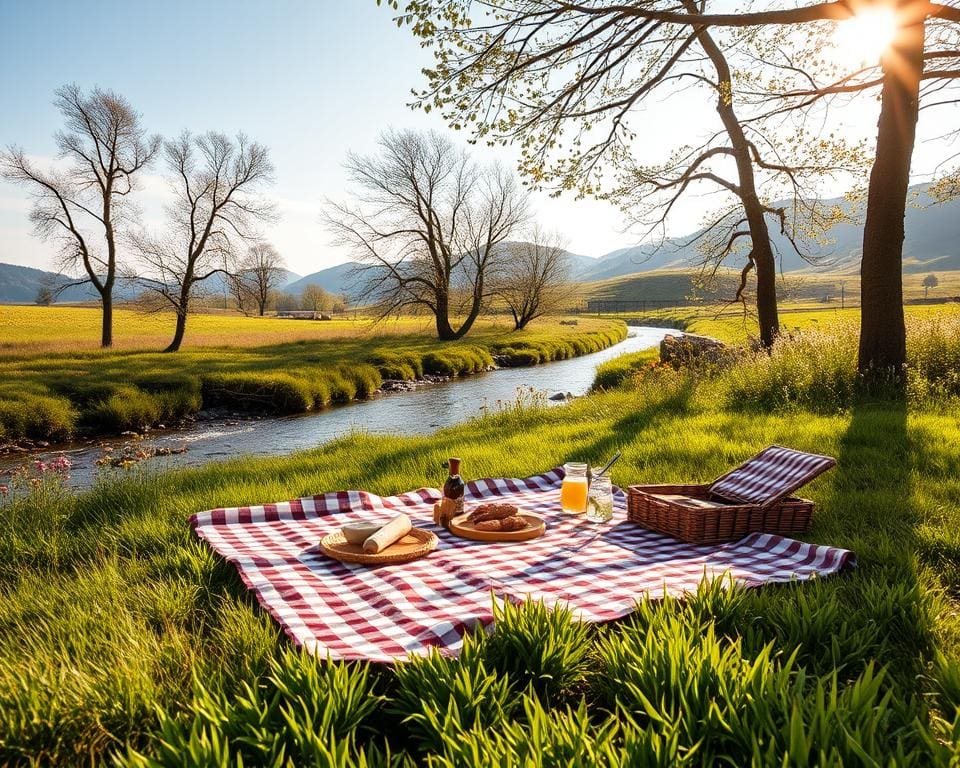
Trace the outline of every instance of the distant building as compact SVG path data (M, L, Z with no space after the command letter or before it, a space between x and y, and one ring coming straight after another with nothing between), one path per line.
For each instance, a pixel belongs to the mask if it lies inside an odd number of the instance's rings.
M331 316L318 311L306 310L277 310L276 318L291 319L316 320L332 320Z
M586 302L587 313L606 314L611 314L631 312L644 312L671 307L676 307L689 305L690 301L686 299L668 300L635 299L631 300L596 299L591 299Z

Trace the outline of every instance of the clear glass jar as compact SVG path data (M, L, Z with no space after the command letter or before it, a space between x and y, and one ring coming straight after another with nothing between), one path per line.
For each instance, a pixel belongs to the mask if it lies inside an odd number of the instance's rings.
M613 516L613 493L611 479L604 475L593 478L589 486L586 510L586 518L593 522L605 522L611 520Z
M587 463L571 462L564 464L565 475L562 483L560 500L562 512L569 514L582 514L586 511L588 486L587 473Z

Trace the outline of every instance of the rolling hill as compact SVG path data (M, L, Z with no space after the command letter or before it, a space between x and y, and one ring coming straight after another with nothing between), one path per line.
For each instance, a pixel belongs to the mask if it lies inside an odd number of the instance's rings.
M911 186L911 195L905 218L904 273L960 270L960 199L936 204L927 192L928 185ZM586 272L583 279L590 281L605 280L634 273L688 268L700 259L695 245L685 245L698 234L693 232L683 236L672 238L660 246L642 245L616 250L598 259L594 268ZM857 274L862 250L862 225L843 223L835 226L828 232L828 243L806 245L814 265L797 255L783 236L771 229L775 246L781 255L780 269L785 272L806 271ZM826 205L838 205L849 211L849 204L842 198L824 201ZM740 267L734 260L729 266Z
M929 197L927 184L911 187L911 203L906 212L906 236L904 246L904 271L907 275L960 270L960 199L937 204ZM696 232L680 237L675 237L658 246L646 244L616 250L598 258L568 253L572 277L582 283L603 283L630 275L663 272L668 274L646 286L659 296L670 285L679 290L678 274L691 269L700 259L695 246L686 244L695 237ZM862 229L859 224L841 223L828 232L828 242L807 245L814 264L799 257L782 236L774 231L773 237L781 258L780 268L785 273L803 273L812 276L828 274L835 278L839 275L857 276L859 269ZM61 285L65 279L51 272L0 263L0 302L33 302L43 281L52 286ZM334 294L345 294L355 300L362 295L362 287L355 272L356 263L349 262L323 269L303 277L290 272L284 291L297 294L307 285L317 285ZM89 285L66 289L58 301L85 301L97 298ZM117 295L119 299L132 298L136 292L132 285L120 285ZM223 293L222 280L211 279L206 287L208 293ZM816 291L837 292L837 286L817 286ZM848 206L842 197L825 203ZM732 258L727 266L739 269L742 263ZM689 287L693 278L688 274L683 282ZM602 293L605 289L602 285L596 289Z

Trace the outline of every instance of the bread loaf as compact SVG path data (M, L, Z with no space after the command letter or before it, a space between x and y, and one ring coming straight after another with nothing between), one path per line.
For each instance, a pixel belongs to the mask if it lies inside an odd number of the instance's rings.
M410 518L405 514L400 514L385 525L367 539L363 545L364 552L370 554L377 554L408 534L412 528Z

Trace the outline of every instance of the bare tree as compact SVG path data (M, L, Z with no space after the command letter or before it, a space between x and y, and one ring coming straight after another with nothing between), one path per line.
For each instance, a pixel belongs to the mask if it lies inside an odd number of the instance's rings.
M418 102L427 110L438 107L455 127L473 122L477 139L520 143L522 172L537 184L612 200L621 206L628 217L664 242L668 219L681 197L692 192L709 191L722 200L694 240L703 257L702 268L713 271L729 256L747 256L736 298L742 300L751 270L756 276L756 303L761 342L769 346L779 332L776 280L776 254L769 234L772 222L802 256L796 233L828 218L812 205L804 228L792 224L812 187L806 180L854 166L850 157L832 149L838 141L795 142L799 157L790 157L768 138L762 125L752 124L738 112L737 79L741 76L728 61L726 44L719 42L705 25L643 23L617 4L599 1L578 4L530 0L504 3L493 0L475 3L409 3L405 19L425 21L414 29L435 44L436 66L427 71L428 85ZM633 161L631 118L652 100L662 109L662 101L681 88L686 93L701 91L719 116L718 130L697 145L679 149L657 166L645 166ZM703 12L702 2L679 0L675 12L698 16ZM772 202L779 191L793 196L793 211ZM605 163L617 178L612 189L603 190ZM478 10L490 10L491 23L484 23Z
M44 277L39 285L35 299L35 304L42 306L49 306L54 303L56 296L54 285L49 277Z
M316 312L321 312L330 310L334 300L330 293L317 284L308 284L303 289L300 295L300 309Z
M140 231L130 237L144 271L138 278L146 289L160 296L176 315L175 335L165 351L176 352L183 342L192 297L196 286L216 274L231 275L229 265L234 261L238 249L260 240L256 226L273 218L274 206L258 196L262 187L271 180L273 171L267 147L239 135L234 140L221 133L211 132L195 137L185 131L178 139L165 142L163 148L175 197L167 208L168 232L164 237Z
M57 89L55 104L65 119L65 128L55 135L61 165L53 170L42 170L29 160L22 148L12 146L0 155L0 172L6 179L32 190L35 201L30 216L39 237L54 241L60 247L61 270L82 268L85 278L61 286L91 283L99 294L102 308L101 346L112 346L113 291L119 274L117 246L120 234L134 212L128 200L137 176L151 161L161 144L159 136L147 136L139 115L125 98L113 92L96 88L87 95L75 84Z
M926 0L868 0L859 4L836 0L708 14L702 1L694 12L667 0L508 0L420 0L404 3L401 19L436 52L436 67L426 71L431 84L421 103L441 109L453 124L477 123L476 135L491 140L520 129L526 137L522 147L535 175L548 176L538 159L559 145L556 131L566 107L582 93L605 95L605 75L635 54L620 102L624 115L649 89L650 75L666 72L657 82L676 92L688 79L673 68L676 58L662 44L673 39L680 28L690 40L702 29L770 30L783 59L783 71L795 72L799 86L777 83L774 90L793 98L792 109L805 110L815 101L840 94L879 92L880 104L876 148L869 180L861 266L862 303L858 368L863 375L903 375L906 353L902 281L902 251L907 190L922 98L928 108L960 102L948 87L960 83L960 7ZM875 64L831 80L816 78L790 60L805 51L819 57L822 36L816 31L868 11L892 13L895 29L893 41ZM615 113L599 132L623 148L629 133ZM560 165L562 184L578 185L582 165L575 161ZM551 51L553 35L566 44L559 60L549 58L539 40ZM592 129L599 118L581 103L584 130ZM544 88L551 76L568 79L568 87ZM582 136L575 136L565 144L578 149ZM477 9L489 11L487 20L478 19ZM392 7L400 9L402 0L386 0ZM793 41L785 30L800 29Z
M569 294L570 262L562 240L558 234L545 232L540 227L534 226L524 242L512 243L508 246L509 258L497 277L497 294L507 306L513 318L515 331L523 329L533 320L560 308L564 300Z
M226 280L241 310L246 312L246 307L252 305L260 316L264 316L268 306L277 290L282 286L286 275L285 262L280 253L270 243L256 243L240 258L233 272Z
M380 138L380 153L374 157L350 154L345 165L355 188L352 201L345 204L328 203L324 218L338 243L351 247L361 264L366 298L378 303L384 316L407 309L428 311L434 316L438 339L455 340L467 334L493 291L488 283L501 251L498 246L509 239L527 217L527 198L514 177L499 166L480 166L448 139L435 132L387 131ZM457 316L464 318L454 327Z

